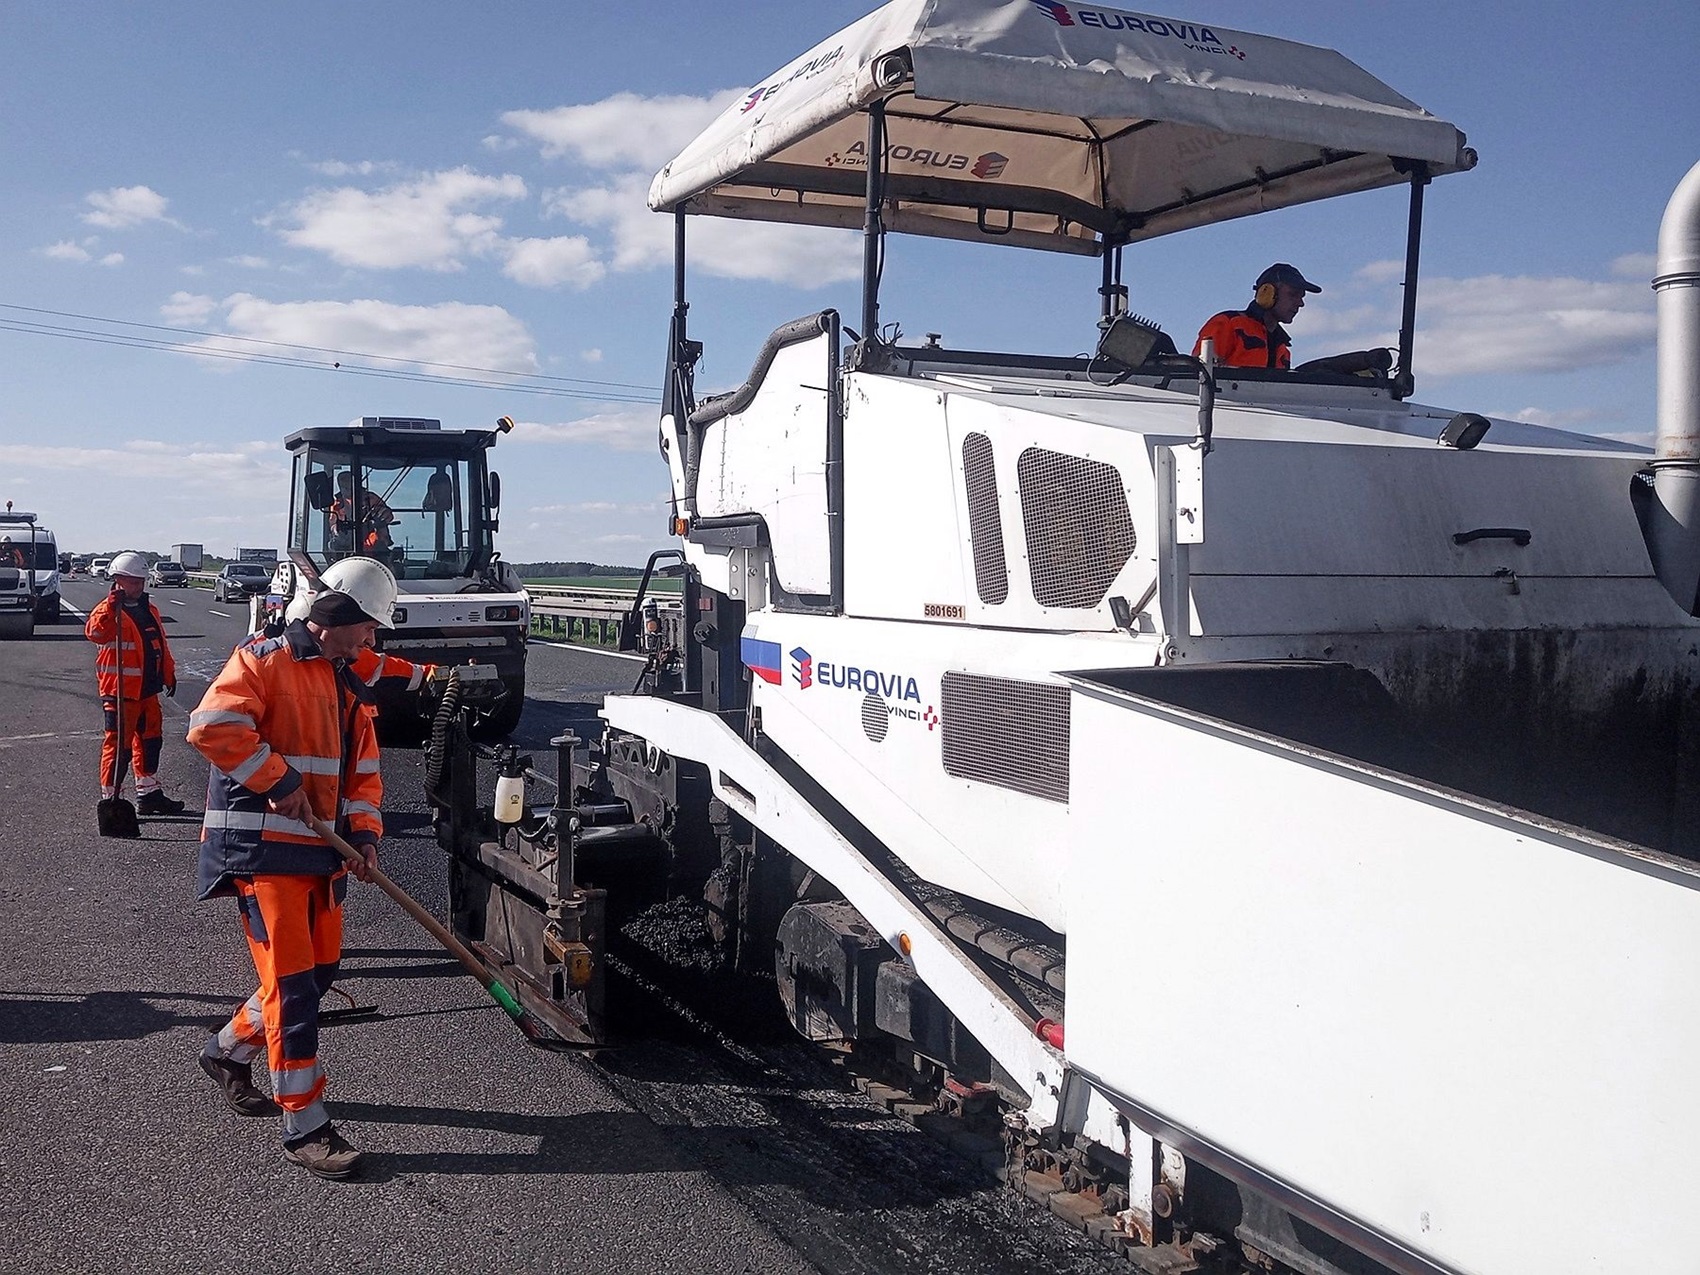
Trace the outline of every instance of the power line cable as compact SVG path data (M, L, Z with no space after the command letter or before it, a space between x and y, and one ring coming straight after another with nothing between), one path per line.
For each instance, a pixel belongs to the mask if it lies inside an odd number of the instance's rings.
M650 385L479 367L307 345L164 325L151 324L0 302L0 308L81 321L224 340L336 355L340 358L385 359L413 364L420 367L440 367L451 370L538 380L628 389L658 395L660 389Z
M531 380L575 382L609 389L569 388L565 385L527 385L514 380L490 380L362 365L339 360L328 362L279 354L225 350L143 336L0 318L0 330L101 344L298 369L339 372L385 379L542 396L619 403L652 403L657 392L636 384L548 376L408 359L393 360L426 367L461 368L493 376ZM343 353L335 350L154 325L109 320L1 303L0 308L198 336L331 354ZM343 358L389 358L381 355L347 354Z

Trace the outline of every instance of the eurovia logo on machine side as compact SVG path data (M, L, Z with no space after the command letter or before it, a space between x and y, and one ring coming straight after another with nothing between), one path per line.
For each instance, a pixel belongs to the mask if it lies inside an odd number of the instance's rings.
M818 687L858 692L866 697L862 712L864 730L874 743L882 742L887 730L886 720L905 720L924 725L929 732L937 729L940 719L932 704L923 705L916 679L906 674L815 659L807 649L797 646L788 652L793 679L800 691Z
M799 690L824 689L845 690L876 698L887 717L923 723L929 731L936 729L940 720L934 706L923 701L915 678L901 672L849 665L837 661L817 660L811 652L801 646L790 649L782 658L780 643L745 636L741 642L742 659L755 676L773 685L783 685L785 678L785 661L789 663L790 680Z
M916 679L901 673L852 666L825 660L816 661L806 648L796 647L789 652L793 677L799 689L808 689L814 686L827 687L877 695L886 700L921 702Z
M1208 27L1145 15L1109 9L1093 8L1067 4L1059 0L1030 0L1033 5L1058 26L1135 31L1162 38L1171 38L1196 51L1234 57L1242 61L1248 56L1236 46L1226 45Z

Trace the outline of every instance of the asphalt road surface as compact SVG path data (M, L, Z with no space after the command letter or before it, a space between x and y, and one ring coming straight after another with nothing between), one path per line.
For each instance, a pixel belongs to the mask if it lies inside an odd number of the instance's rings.
M281 1160L274 1118L242 1119L226 1110L194 1062L204 1040L252 990L254 980L233 902L193 899L197 819L145 820L140 841L103 840L95 832L100 713L80 617L105 591L99 581L69 581L64 593L76 616L0 648L0 1080L0 1262L8 1272L284 1271L839 1272L1097 1272L1129 1269L953 1152L846 1088L837 1070L807 1044L764 1032L737 1038L631 983L612 980L608 993L627 1030L618 1047L589 1054L537 1050L425 934L373 886L354 886L348 903L343 985L380 1016L326 1026L320 1042L333 1118L368 1158L358 1180L328 1184ZM156 591L179 667L178 698L165 701L164 787L199 810L208 768L182 739L187 716L245 628L245 610L194 589ZM629 689L637 665L602 653L534 646L527 708L517 738L539 752L564 725L592 720L602 693ZM422 801L417 749L386 747L386 871L440 915L445 871Z

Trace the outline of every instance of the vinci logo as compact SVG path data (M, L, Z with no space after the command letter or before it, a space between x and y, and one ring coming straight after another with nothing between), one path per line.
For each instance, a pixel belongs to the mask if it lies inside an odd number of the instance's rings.
M1032 0L1036 7L1058 25L1064 27L1074 26L1074 20L1065 4L1061 3L1057 0Z
M791 649L790 656L793 662L793 672L800 689L807 689L813 685L814 677L814 663L811 655L806 649L799 647Z
M1001 177L1008 165L1009 158L995 151L985 153L979 156L970 170L974 177L990 180Z

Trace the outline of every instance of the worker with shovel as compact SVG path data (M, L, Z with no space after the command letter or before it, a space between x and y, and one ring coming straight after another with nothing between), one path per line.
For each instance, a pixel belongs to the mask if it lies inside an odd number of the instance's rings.
M205 1047L199 1061L235 1112L256 1116L281 1107L285 1159L320 1177L342 1179L354 1171L360 1155L335 1128L323 1103L325 1078L318 1061L319 1000L337 976L341 950L342 908L349 868L311 824L323 820L360 852L354 874L370 880L382 831L378 749L371 716L361 704L367 692L349 666L380 629L391 627L397 584L388 569L373 559L359 559L359 568L339 576L340 589L320 591L305 619L292 621L278 637L255 636L237 647L191 717L188 740L212 762L199 857L200 897L236 896L260 987ZM265 1050L276 1108L253 1085L250 1064Z
M153 816L181 816L186 806L163 793L157 773L162 741L162 725L159 694L176 695L176 668L161 616L145 594L146 559L134 551L117 554L108 568L114 584L108 596L91 609L85 625L85 636L100 647L96 657L97 684L105 719L101 763L100 827L102 835L135 836L134 813ZM138 802L134 811L119 797L125 765L133 765Z

